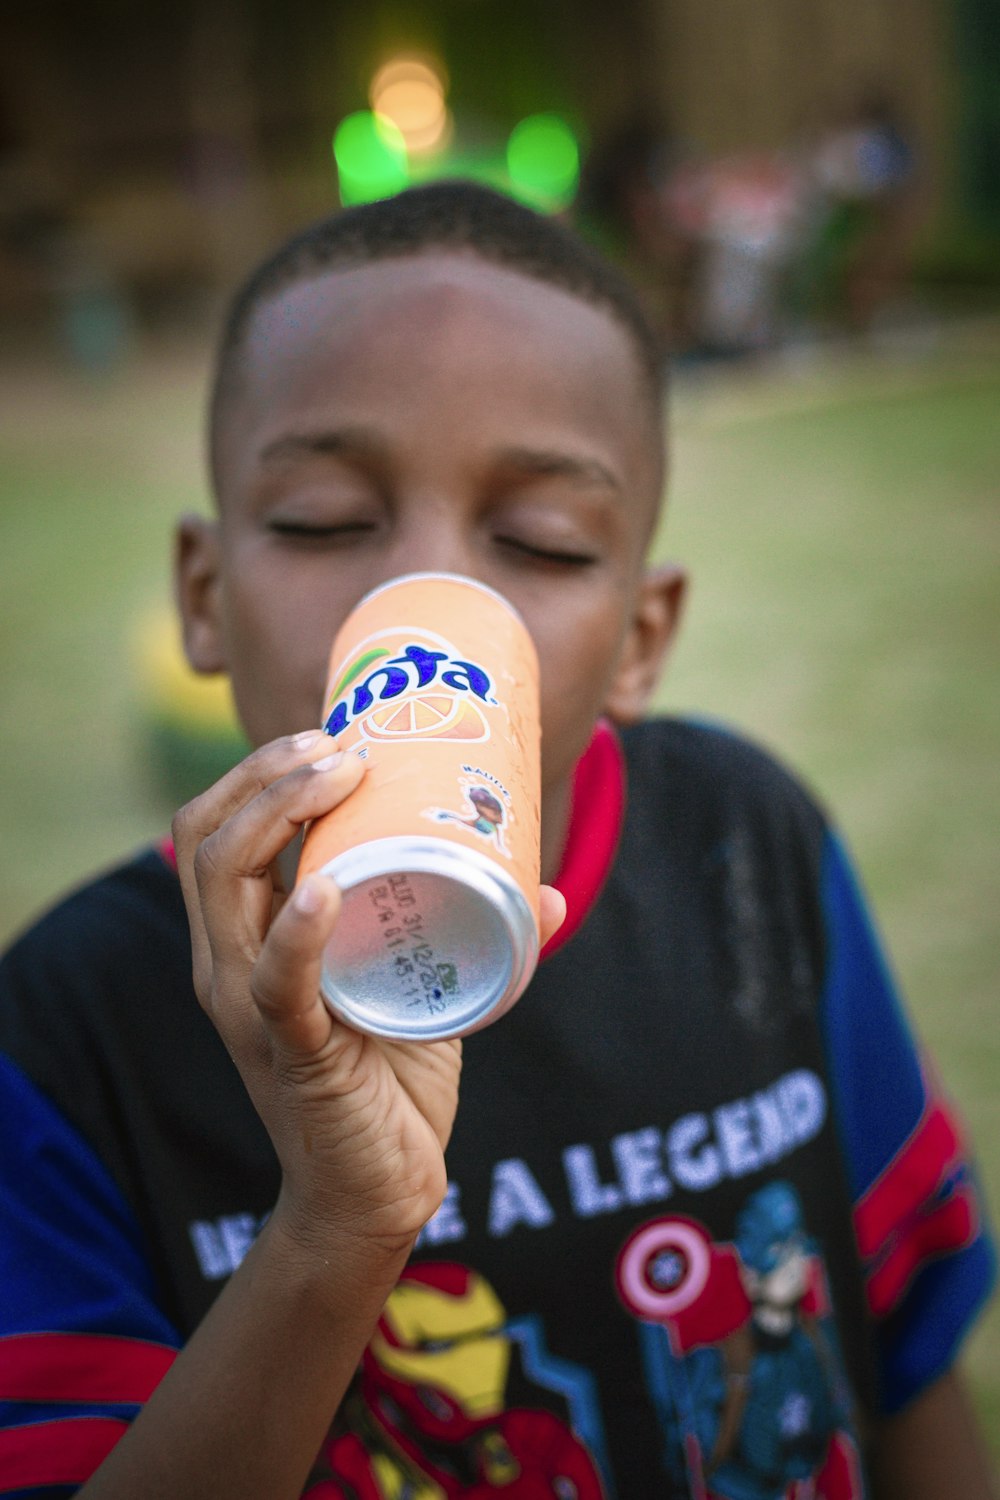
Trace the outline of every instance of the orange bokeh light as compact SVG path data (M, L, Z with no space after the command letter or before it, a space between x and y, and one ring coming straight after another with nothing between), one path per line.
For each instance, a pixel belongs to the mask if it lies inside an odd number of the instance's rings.
M445 143L451 128L451 117L445 101L447 82L443 69L430 59L414 56L401 56L388 60L374 75L368 92L372 109L393 122L402 134L408 151L417 154L431 150Z

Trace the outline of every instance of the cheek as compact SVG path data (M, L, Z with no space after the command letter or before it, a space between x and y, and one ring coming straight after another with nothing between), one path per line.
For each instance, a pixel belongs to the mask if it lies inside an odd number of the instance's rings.
M599 628L586 629L582 624L560 632L551 641L537 640L543 664L541 674L543 782L551 786L569 774L589 742L595 722L603 710L619 653L618 623L604 619Z
M259 577L260 570L250 567L240 573L240 585L226 590L225 607L226 652L236 707L248 737L254 745L310 727L319 721L333 627L302 590L282 589L273 578Z

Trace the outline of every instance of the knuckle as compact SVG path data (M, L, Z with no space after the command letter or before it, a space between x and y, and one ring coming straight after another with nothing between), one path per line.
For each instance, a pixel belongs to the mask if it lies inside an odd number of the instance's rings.
M208 836L238 810L266 789L274 779L275 774L266 755L271 746L252 753L209 788L190 800L175 812L171 826L175 844L191 844Z
M266 972L262 972L262 967L259 963L250 974L249 988L252 1001L259 1012L265 1016L270 1016L281 1011L281 1005L277 1002L271 977Z
M238 800L252 799L266 791L275 777L270 772L270 762L265 759L257 759L265 755L265 751L258 751L243 764L242 770L244 774L239 791Z
M251 784L256 784L257 790L261 791L301 762L303 751L296 735L287 735L255 749L242 764Z
M268 823L277 818L288 823L290 833L296 831L301 815L313 812L308 796L308 788L316 780L309 766L289 770L262 787L255 799L263 821Z
M193 982L195 993L201 1009L211 1016L214 1010L213 974L210 965L196 965L193 974Z
M305 742L303 736L299 734L288 734L273 742L274 747L280 754L284 762L291 758L301 759Z
M203 822L202 809L204 794L201 794L178 809L174 814L171 824L171 831L176 845L186 843L193 832L201 827Z
M211 834L201 842L195 852L193 860L194 870L199 889L209 884L219 871L220 861L219 839L217 834Z

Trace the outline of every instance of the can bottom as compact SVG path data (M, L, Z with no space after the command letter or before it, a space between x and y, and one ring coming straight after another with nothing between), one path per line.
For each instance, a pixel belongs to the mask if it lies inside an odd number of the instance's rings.
M321 989L330 1008L355 1029L395 1039L432 1040L464 1034L498 1018L520 995L534 971L538 955L538 936L534 918L521 889L490 859L444 840L401 836L372 841L341 854L324 866L324 873L336 880L344 895L341 917L325 953Z

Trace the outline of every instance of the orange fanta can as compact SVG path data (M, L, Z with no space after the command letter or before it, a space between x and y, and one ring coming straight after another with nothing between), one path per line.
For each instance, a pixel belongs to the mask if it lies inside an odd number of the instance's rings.
M515 609L492 589L460 575L422 573L400 577L366 595L341 627L333 646L322 724L339 745L368 761L367 775L346 802L311 825L304 840L298 876L319 870L336 880L343 893L343 910L324 957L321 991L331 1009L354 1028L389 1038L428 1040L468 1033L498 1018L522 994L538 959L540 748L538 662L531 638Z

